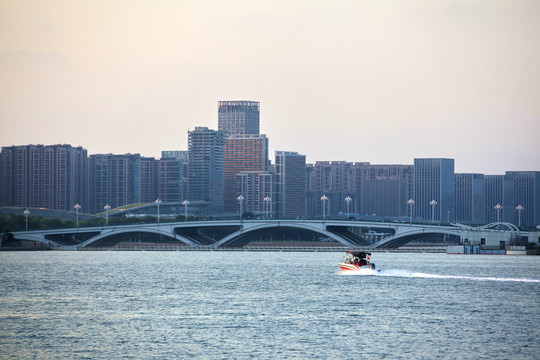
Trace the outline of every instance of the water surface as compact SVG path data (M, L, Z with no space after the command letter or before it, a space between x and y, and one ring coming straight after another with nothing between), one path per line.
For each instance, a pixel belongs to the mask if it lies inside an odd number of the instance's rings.
M183 358L210 359L351 359L355 358L384 359L538 359L540 330L540 257L524 256L470 256L463 255L374 253L372 258L383 271L366 275L343 275L337 266L342 253L216 252L71 252L28 252L0 253L0 358L32 359L36 358L95 359L160 359Z

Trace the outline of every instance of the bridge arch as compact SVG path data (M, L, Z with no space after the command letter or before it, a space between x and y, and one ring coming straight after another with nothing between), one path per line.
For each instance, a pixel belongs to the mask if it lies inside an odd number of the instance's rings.
M169 231L166 231L169 229L149 228L142 228L138 229L129 228L127 229L113 229L109 231L104 231L100 234L78 245L81 247L90 247L94 246L101 241L105 241L109 238L115 237L119 235L132 234L146 234L159 235L164 237L170 240L173 240L187 246L194 246L194 244L188 240Z
M302 230L335 240L336 241L347 247L369 246L370 244L364 239L359 237L355 237L351 234L347 237L344 232L340 234L336 231L328 231L325 225L320 226L310 223L300 223L286 222L280 223L278 220L277 222L267 223L262 223L251 226L246 226L222 239L214 244L215 247L241 247L252 241L253 238L262 234L266 234L279 229L289 229Z

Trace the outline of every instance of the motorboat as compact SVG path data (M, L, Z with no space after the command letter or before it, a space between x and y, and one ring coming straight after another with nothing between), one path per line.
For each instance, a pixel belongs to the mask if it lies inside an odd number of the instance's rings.
M371 259L371 253L358 251L348 251L344 259L339 265L343 271L349 272L356 271L372 270L373 271L380 271L380 269L376 267L376 265L370 261Z

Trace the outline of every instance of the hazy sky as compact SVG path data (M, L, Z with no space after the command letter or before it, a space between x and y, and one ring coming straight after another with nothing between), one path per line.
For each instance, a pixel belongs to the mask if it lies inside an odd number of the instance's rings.
M253 100L261 102L261 132L269 136L272 161L275 150L297 151L307 155L307 161L328 160L367 161L376 164L412 164L415 157L448 157L456 160L456 172L503 173L507 170L540 170L540 0L419 1L415 0L300 0L192 1L170 0L60 0L24 1L0 0L0 146L65 143L84 146L90 153L134 153L159 157L161 150L187 150L187 131L199 125L217 129L217 104L219 100Z

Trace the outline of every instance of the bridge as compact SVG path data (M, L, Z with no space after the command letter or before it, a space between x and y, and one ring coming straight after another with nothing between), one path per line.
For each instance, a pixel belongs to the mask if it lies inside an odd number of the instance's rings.
M265 220L232 220L210 221L176 222L66 229L14 232L14 237L19 240L26 240L56 247L78 248L85 247L109 247L121 241L130 241L146 239L182 246L209 248L241 248L255 239L268 240L276 230L291 230L307 232L317 239L330 239L348 248L362 247L375 248L396 248L429 235L444 234L457 236L462 241L487 245L499 245L502 241L509 245L521 234L514 225L506 223L489 224L481 227L473 227L457 224L453 224L445 226L435 225L382 222L327 220L286 220L269 219Z

